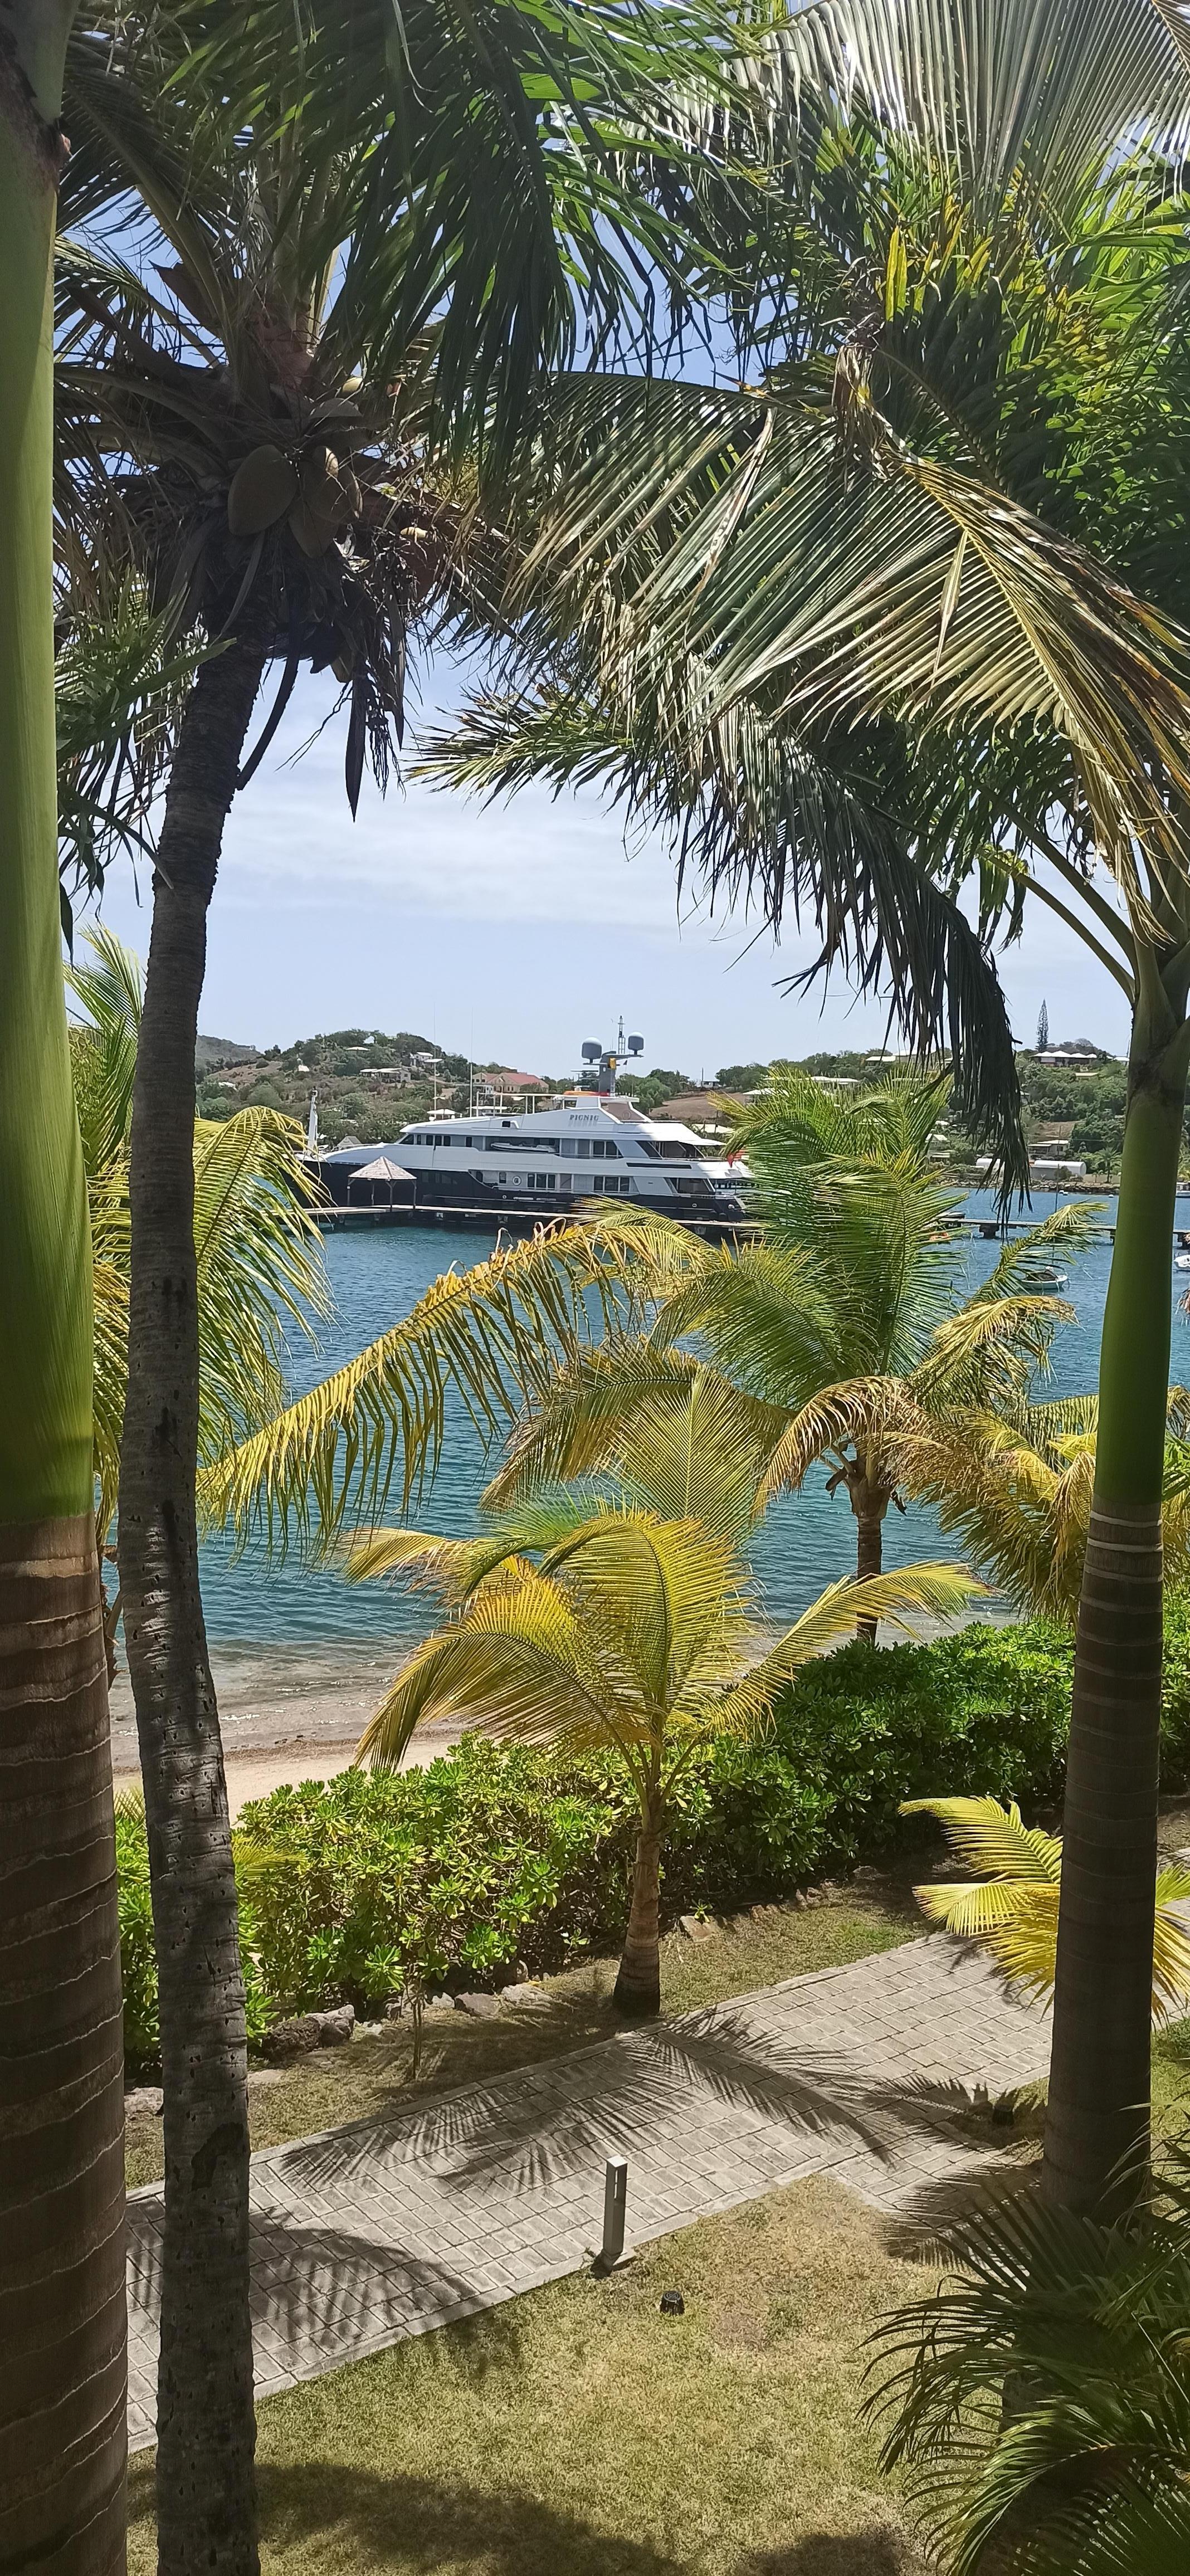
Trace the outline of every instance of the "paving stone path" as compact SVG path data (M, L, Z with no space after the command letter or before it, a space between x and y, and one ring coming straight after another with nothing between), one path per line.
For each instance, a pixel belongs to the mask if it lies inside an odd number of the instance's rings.
M396 2117L320 2134L252 2158L253 2306L258 2394L268 2394L577 2270L600 2238L605 2157L628 2156L628 2244L647 2241L808 2174L827 2171L875 2205L904 2212L978 2169L990 2151L962 2114L980 2087L993 2097L1046 2071L1048 2020L1009 1998L983 1958L938 1934L840 1968L821 1971L442 2096ZM129 2197L129 2441L141 2449L153 2439L162 2189L150 2185Z

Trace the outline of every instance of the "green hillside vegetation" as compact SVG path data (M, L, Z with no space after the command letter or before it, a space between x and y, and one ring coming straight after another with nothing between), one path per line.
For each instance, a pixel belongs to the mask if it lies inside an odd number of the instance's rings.
M436 1047L426 1035L410 1031L388 1033L357 1026L307 1038L286 1047L264 1050L251 1065L221 1067L201 1078L198 1099L199 1116L219 1119L248 1104L276 1108L305 1121L312 1091L317 1089L320 1135L333 1145L350 1132L364 1144L391 1140L413 1119L424 1115L434 1106L436 1057L438 1107L466 1107L472 1066L465 1055Z

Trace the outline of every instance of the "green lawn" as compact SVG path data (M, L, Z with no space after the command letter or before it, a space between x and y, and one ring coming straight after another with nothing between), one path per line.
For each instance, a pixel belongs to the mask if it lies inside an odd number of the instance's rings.
M474 2021L457 2012L427 2016L418 2084L411 2083L412 2040L401 2023L379 2040L363 2040L295 2062L281 2081L251 2095L252 2144L259 2149L404 2107L410 2101L604 2039L619 2025L610 2000L617 1962L603 1959L546 1980L548 2007L530 2012L505 2012L497 2022ZM738 1918L700 1943L673 1932L662 1945L662 2007L671 2015L815 1969L844 1963L921 1934L923 1927L904 1874L831 1892L822 1904L806 1909L772 1908ZM129 2188L161 2178L161 2121L143 2117L128 2123L126 2167Z
M607 2284L580 2275L268 2401L260 2408L259 2467L264 2569L299 2576L731 2576L916 2576L920 2566L895 2487L877 2476L875 2440L856 2422L865 2333L876 2314L923 2288L923 2272L885 2252L879 2220L839 2186L817 2177L665 2240ZM132 2463L129 2576L149 2576L154 2563L150 2457ZM658 2298L667 2285L683 2290L686 2316L662 2318Z

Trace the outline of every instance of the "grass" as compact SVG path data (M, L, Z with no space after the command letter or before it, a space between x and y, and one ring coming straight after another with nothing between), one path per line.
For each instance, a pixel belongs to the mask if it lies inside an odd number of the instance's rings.
M602 1959L543 1981L548 2000L544 2008L505 2012L497 2022L477 2021L455 2011L426 2017L418 2082L412 2084L412 2035L398 2022L380 2039L361 2040L293 2062L280 2081L251 2093L250 2116L253 2148L266 2148L360 2119L379 2117L426 2095L493 2076L604 2039L619 2025L610 2001L617 1962ZM677 2014L819 1968L840 1965L922 1933L905 1878L889 1876L860 1893L852 1888L829 1891L823 1903L807 1909L769 1907L717 1928L705 1942L672 1933L662 1943L662 2010ZM127 2122L126 2172L129 2189L162 2177L161 2122L149 2116Z
M886 2252L878 2218L839 2186L819 2176L664 2240L607 2283L579 2275L267 2401L260 2407L258 2460L263 2569L298 2576L682 2576L915 2576L921 2566L894 2483L879 2479L874 2436L857 2421L865 2333L877 2314L921 2289L922 2271ZM149 2576L154 2564L151 2454L131 2464L129 2576ZM685 2317L662 2318L658 2296L668 2285L682 2288Z

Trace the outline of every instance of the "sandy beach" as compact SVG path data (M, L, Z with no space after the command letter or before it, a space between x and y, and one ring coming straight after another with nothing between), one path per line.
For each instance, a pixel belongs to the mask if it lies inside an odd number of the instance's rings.
M214 1647L212 1653L232 1813L280 1784L332 1777L350 1765L361 1733L390 1686L397 1667L395 1660L366 1651L328 1655L322 1648L305 1652L286 1647L251 1649ZM116 1789L139 1785L137 1742L130 1684L123 1658L111 1694L112 1755ZM459 1739L462 1728L445 1722L421 1730L401 1767L424 1766Z

